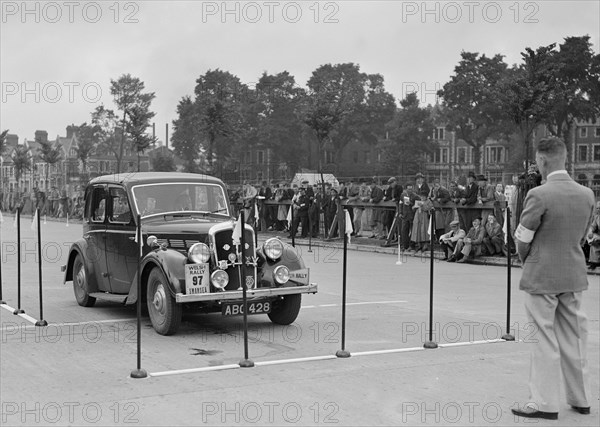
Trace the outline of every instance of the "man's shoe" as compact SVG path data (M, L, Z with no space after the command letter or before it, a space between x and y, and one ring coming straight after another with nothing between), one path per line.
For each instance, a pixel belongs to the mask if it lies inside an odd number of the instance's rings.
M453 255L449 257L447 261L448 262L456 262L456 257Z
M462 258L457 261L457 263L465 263L467 260L467 258L463 256Z
M529 407L525 407L521 409L511 409L512 413L518 416L528 418L536 418L552 420L558 420L558 412L549 412L539 411L533 408Z
M573 406L572 404L571 408L577 412L584 415L589 415L590 413L590 407L583 407Z

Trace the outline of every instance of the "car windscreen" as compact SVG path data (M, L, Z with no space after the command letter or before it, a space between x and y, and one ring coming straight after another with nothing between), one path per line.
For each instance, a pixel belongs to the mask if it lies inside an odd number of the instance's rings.
M157 214L175 213L183 211L216 213L229 216L229 214L224 191L222 187L216 184L200 183L179 182L175 183L161 183L137 185L132 188L136 209L142 217Z

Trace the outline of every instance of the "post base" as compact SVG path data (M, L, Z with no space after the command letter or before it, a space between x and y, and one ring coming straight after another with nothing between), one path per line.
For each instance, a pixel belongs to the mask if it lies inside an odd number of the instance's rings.
M148 376L147 371L143 369L136 369L131 371L130 377L136 379L140 379L149 377Z
M400 260L399 260L394 264L399 265L403 265L403 262Z
M349 351L345 350L338 350L336 353L336 357L341 358L347 358L351 357L351 353Z
M509 333L502 335L502 339L504 339L506 341L515 341L515 337L511 334L507 334Z
M244 359L239 362L239 366L243 368L247 368L254 367L255 365L253 361L249 359Z
M438 344L436 342L430 341L428 341L424 343L423 347L427 349L434 349L438 348Z
M48 326L48 322L46 320L40 319L42 320L38 320L35 324L35 326L43 327L44 326Z
M0 305L4 305L7 303L3 300L0 300Z
M22 309L15 309L13 312L14 315L22 314L26 312Z

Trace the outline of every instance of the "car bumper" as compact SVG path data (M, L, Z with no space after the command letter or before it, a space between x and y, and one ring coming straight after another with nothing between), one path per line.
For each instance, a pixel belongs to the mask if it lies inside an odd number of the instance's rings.
M275 288L257 289L247 290L246 294L248 299L255 299L306 293L317 293L317 284L313 283L312 284L301 286ZM209 301L239 300L243 298L243 291L239 290L237 291L227 291L193 295L188 295L181 293L177 293L175 296L177 303L202 302Z

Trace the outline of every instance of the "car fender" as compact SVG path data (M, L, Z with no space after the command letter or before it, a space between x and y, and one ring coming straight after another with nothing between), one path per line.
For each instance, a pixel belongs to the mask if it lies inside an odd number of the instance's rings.
M141 261L140 269L142 277L142 294L145 295L146 282L151 270L156 267L160 268L162 272L167 280L166 284L172 297L179 293L183 292L185 285L185 265L187 262L187 256L180 252L169 249L162 250L158 249L148 253ZM137 271L132 281L129 293L126 300L126 305L134 304L137 300Z
M85 239L81 239L72 244L69 250L69 254L64 276L63 283L64 284L69 281L73 281L73 266L76 256L79 255L82 257L84 264L86 268L88 289L87 288L88 293L97 292L98 288L94 267L92 261L92 257L100 256L100 254L95 253L88 244Z
M270 260L264 253L263 247L257 248L258 256L265 260L262 266L258 280L266 286L271 286L273 282L272 279L275 268L281 265L286 265L291 272L306 269L305 264L298 250L285 242L283 242L283 253L282 257L275 261ZM291 280L282 287L290 287L305 284L292 280Z

